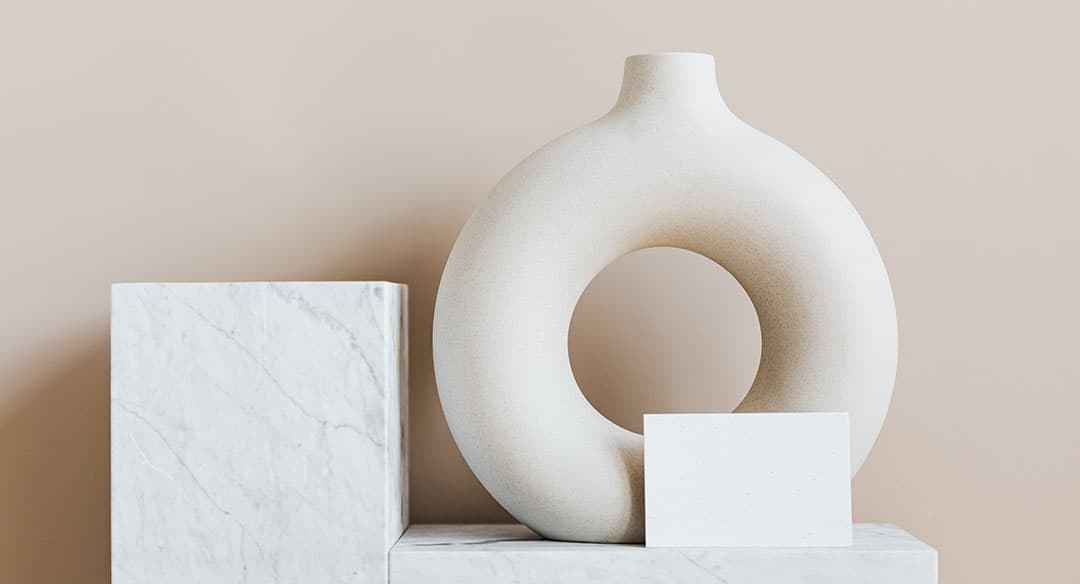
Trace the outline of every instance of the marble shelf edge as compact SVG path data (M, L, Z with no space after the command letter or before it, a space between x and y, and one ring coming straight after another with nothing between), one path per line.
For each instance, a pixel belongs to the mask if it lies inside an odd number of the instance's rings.
M591 584L686 584L724 582L744 584L811 583L852 584L870 582L877 584L937 584L937 551L893 524L854 524L854 544L850 547L789 548L647 548L641 545L609 544L589 544L544 540L524 526L516 524L487 524L457 525L419 524L410 526L390 552L390 584L424 584L437 581L443 584L575 584L587 582Z

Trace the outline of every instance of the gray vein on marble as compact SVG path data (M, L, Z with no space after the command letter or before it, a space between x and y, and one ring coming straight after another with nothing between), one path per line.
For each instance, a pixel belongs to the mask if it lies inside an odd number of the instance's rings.
M576 543L544 540L521 524L492 524L488 525L417 525L410 527L391 551L390 584L418 584L431 582L471 584L520 583L540 584L617 583L644 584L723 583L738 584L813 583L933 584L937 582L937 551L895 526L882 524L855 524L852 548L646 548L640 545Z
M112 347L112 555L114 584L193 582L313 582L386 583L387 551L401 533L407 520L406 420L407 416L406 287L386 282L329 282L319 283L126 284L113 286Z

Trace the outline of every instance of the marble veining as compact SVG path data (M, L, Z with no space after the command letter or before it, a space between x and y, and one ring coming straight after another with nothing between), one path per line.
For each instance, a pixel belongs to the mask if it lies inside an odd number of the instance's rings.
M524 526L515 524L490 525L413 525L392 549L390 557L390 584L525 584L717 584L857 584L935 584L937 580L937 551L895 526L883 524L854 524L854 544L850 547L789 548L647 548L641 545L576 543L544 540Z
M406 421L407 417L406 288L387 282L329 282L323 283L124 284L113 286L111 430L113 583L267 582L386 583L386 554L407 523Z

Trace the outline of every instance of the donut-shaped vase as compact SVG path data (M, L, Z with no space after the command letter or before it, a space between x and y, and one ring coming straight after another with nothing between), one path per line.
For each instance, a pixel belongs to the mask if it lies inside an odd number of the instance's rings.
M488 491L517 519L547 538L588 542L642 542L644 537L642 437L607 420L583 396L572 373L566 341L576 302L595 275L615 259L644 247L669 246L694 251L722 265L742 284L757 311L761 329L762 355L756 379L736 412L849 412L852 475L860 468L880 431L892 395L897 361L897 327L891 287L879 252L856 210L832 182L796 152L735 118L718 94L712 57L698 54L654 54L628 58L619 100L607 115L546 145L507 174L466 224L450 254L437 295L433 334L434 363L439 396L452 434L467 463ZM740 444L716 444L715 448L740 448Z

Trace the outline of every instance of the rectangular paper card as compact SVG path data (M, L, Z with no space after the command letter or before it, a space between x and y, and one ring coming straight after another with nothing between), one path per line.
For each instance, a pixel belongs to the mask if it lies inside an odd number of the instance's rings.
M646 545L650 547L763 546L793 547L848 546L852 544L850 477L849 424L847 413L739 413L731 414L661 414L644 416Z

